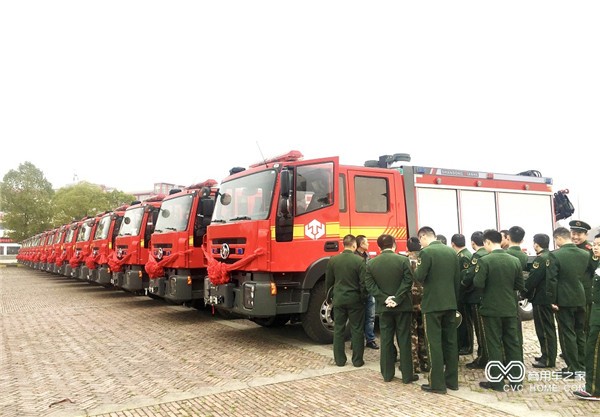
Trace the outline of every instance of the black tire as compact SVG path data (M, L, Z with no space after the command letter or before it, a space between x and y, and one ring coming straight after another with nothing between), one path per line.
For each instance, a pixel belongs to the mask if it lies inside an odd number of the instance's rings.
M318 343L329 344L333 343L333 320L332 307L330 303L326 303L326 290L324 281L320 281L312 288L307 311L302 314L301 320L304 331L311 339Z
M281 327L288 323L290 319L290 315L279 315L271 317L263 318L253 318L252 321L259 325L263 327Z
M521 321L525 321L532 320L533 318L533 306L527 299L523 299L518 302L518 311Z

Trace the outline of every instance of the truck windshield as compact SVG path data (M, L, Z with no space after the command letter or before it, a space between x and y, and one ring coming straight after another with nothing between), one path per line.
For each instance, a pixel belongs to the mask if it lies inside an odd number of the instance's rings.
M191 193L183 196L170 199L162 202L154 232L157 233L166 233L176 231L185 231L187 228L190 214L192 206L193 196Z
M91 233L91 227L86 223L84 223L79 230L79 233L77 237L77 242L84 242L89 240Z
M144 211L144 207L137 207L126 210L123 221L119 231L118 236L137 236L139 233Z
M216 200L215 208L212 220L213 222L222 223L241 220L260 220L267 219L273 196L275 182L277 175L276 170L268 170L238 178L221 184L219 192L220 196ZM225 199L224 196L230 196Z
M70 227L68 228L67 234L65 238L65 242L68 243L72 243L73 239L73 236L75 232L75 230Z
M111 220L111 216L112 215L108 214L104 216L103 216L98 223L95 233L94 238L94 240L97 240L106 239L108 236Z

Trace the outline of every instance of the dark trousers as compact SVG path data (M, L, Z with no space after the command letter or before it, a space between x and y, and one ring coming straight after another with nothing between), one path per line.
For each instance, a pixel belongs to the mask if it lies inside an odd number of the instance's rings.
M585 308L584 306L585 310L584 333L586 337L589 333L590 327L590 320L592 308L592 303L586 303Z
M472 319L468 313L466 303L458 303L458 310L462 316L462 320L460 324L457 329L457 335L458 347L459 351L463 351L472 352L473 350L474 339L473 332L473 324Z
M584 329L585 313L584 307L565 307L559 306L559 310L556 313L561 350L564 356L564 359L570 372L579 372L584 371L585 341Z
M445 391L447 387L458 388L458 354L456 324L455 322L456 316L455 310L446 310L444 311L423 313L426 336L428 343L428 354L430 361L429 384L432 389L436 390Z
M479 312L480 304L468 303L466 305L467 314L473 324L474 329L477 340L477 354L475 360L479 365L484 365L488 362L485 346L485 339L483 331L483 320Z
M594 396L600 396L600 325L590 325L589 331L586 344L586 354L585 358L586 366L586 391Z
M520 341L518 332L519 324L517 317L497 317L483 316L483 330L485 334L486 348L489 362L497 362L502 363L506 366L512 361L518 361L523 362L523 349ZM519 384L518 377L521 376L520 382L524 375L518 375L519 370L515 365L510 370L513 380L510 384ZM500 371L498 366L490 367L490 376L498 377ZM504 383L502 381L493 383L496 388L503 388Z
M398 344L400 359L400 367L403 382L407 383L411 381L413 376L413 371L411 349L411 326L412 312L392 311L386 311L379 314L380 344L380 370L385 382L393 380L395 373L395 361L396 353L394 345L394 336Z
M345 366L347 359L345 351L345 337L346 325L350 326L351 333L352 353L352 363L356 366L362 366L364 363L363 357L365 345L364 334L365 312L365 305L361 303L356 305L346 306L333 306L334 320L334 326L333 349L335 363L339 366Z
M535 331L540 345L541 355L542 357L541 361L550 367L554 367L556 363L557 351L557 340L554 313L550 305L537 305L533 304L533 316Z

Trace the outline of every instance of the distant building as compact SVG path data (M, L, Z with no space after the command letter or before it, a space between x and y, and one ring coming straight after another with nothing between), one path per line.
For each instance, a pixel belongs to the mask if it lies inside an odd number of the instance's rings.
M127 193L134 195L136 199L142 201L158 194L168 195L171 189L182 189L187 186L165 183L155 183L152 190L129 192Z
M9 243L13 242L13 240L7 237L8 232L4 227L3 223L4 213L0 211L0 243Z

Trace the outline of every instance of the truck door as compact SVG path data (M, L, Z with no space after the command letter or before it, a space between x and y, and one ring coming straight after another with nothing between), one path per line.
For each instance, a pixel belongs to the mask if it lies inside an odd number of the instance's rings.
M349 228L348 232L357 235L364 235L373 242L383 233L390 234L397 239L407 240L406 226L404 220L406 216L403 194L396 189L395 181L399 178L392 169L388 172L356 169L348 169L346 179L342 174L341 182L346 181L346 192L345 210L342 209L342 201L340 201L340 211L347 216L347 224Z

